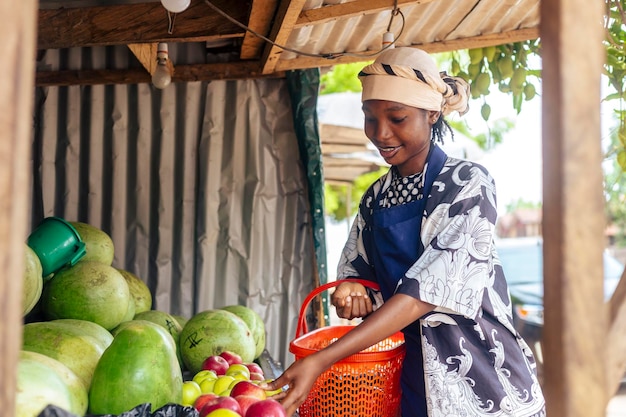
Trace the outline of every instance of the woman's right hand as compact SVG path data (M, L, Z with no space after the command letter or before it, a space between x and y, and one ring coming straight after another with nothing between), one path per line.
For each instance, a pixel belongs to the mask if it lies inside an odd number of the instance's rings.
M366 316L373 311L373 305L365 287L361 283L346 281L337 286L331 297L331 303L336 309L337 315L341 318L348 319L361 318Z

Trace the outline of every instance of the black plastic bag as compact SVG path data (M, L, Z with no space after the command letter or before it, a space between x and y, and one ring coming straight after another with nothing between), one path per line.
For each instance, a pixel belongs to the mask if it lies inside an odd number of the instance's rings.
M109 414L105 415L87 415L83 417L199 417L199 413L194 407L177 404L167 404L158 409L153 414L151 411L151 403L146 403L137 406L134 408L117 416ZM81 417L53 405L48 405L37 417Z

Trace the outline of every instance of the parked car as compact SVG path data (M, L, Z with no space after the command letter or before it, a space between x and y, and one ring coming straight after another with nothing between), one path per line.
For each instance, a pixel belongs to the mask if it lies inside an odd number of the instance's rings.
M515 327L533 350L537 361L538 371L541 378L543 360L541 343L544 318L543 293L543 257L542 240L538 238L508 238L496 241L496 247L510 291L513 307L513 318ZM624 265L606 250L603 255L604 263L604 281L605 299L609 299L616 287L624 270Z

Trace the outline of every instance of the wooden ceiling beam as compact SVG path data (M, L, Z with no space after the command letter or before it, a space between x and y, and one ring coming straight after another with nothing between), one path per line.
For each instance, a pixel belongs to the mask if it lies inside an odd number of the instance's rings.
M251 10L249 14L250 18L248 23L248 27L255 32L267 37L269 34L278 5L278 0L253 0ZM246 30L241 48L240 59L259 59L262 53L265 41L259 37Z
M493 34L482 35L470 38L434 42L426 44L412 45L430 53L437 53L505 44L539 38L539 28L527 28L508 32ZM302 56L294 59L280 61L274 68L278 71L285 71L297 69L320 67L320 58ZM344 56L326 60L328 66L367 61L367 59L357 56L348 56ZM370 60L374 60L373 56Z
M149 74L153 73L156 67L156 59L157 53L158 43L146 43L144 44L129 44L128 47L131 52L132 52Z
M371 0L367 1L356 1L325 6L318 8L302 11L293 28L299 28L305 26L325 23L330 21L377 13L386 10L391 10L394 6L394 2L389 0ZM398 0L398 7L429 3L436 0Z
M35 82L37 87L54 86L124 84L151 83L151 75L143 68L132 68L128 69L82 70L50 71L40 71L36 73ZM235 63L220 63L185 65L177 65L172 76L172 82L182 82L263 78L283 78L285 73L261 74L259 61L246 61Z
M244 30L213 11L203 2L194 1L187 10L177 14L170 14L172 25L167 11L159 2L102 6L79 8L40 9L38 19L38 49L54 49L76 47L162 42L190 42L243 37ZM230 0L213 0L214 3L231 16L239 21L244 22L248 20L248 9Z
M298 17L301 12L306 0L283 0L280 3L275 21L269 37L275 44L268 44L265 48L262 59L263 64L262 71L265 75L274 72L283 49L276 45L286 45L295 23Z

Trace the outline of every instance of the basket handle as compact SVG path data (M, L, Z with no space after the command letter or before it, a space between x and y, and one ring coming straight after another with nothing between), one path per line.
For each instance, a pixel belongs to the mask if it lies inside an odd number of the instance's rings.
M379 285L373 281L355 278L347 278L326 283L312 290L305 299L300 309L297 328L295 337L297 338L308 332L308 327L306 323L305 316L306 311L311 300L322 292L330 288L335 287L344 282L354 282L362 284L367 288L370 288L375 290L379 290Z

